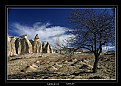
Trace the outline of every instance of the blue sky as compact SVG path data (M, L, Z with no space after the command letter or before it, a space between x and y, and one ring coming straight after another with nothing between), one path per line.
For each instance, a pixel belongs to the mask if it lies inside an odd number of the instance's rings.
M26 34L28 35L28 39L34 39L35 35L38 34L39 34L40 39L42 42L45 41L49 41L51 45L52 44L55 44L57 37L55 36L60 35L60 40L61 42L68 37L68 36L64 34L66 30L67 30L72 27L70 25L68 22L68 15L69 17L71 10L72 12L72 8L70 9L66 9L62 8L64 9L58 8L60 9L54 8L40 8L42 9L36 8L37 9L33 8L12 8L8 10L8 35L13 36L18 36L18 37L22 35Z
M68 21L68 16L69 18L70 12L74 9L72 8L69 9L65 8L9 8L8 11L8 35L12 36L16 36L20 37L18 36L26 34L28 35L28 39L34 39L35 35L38 34L39 34L40 40L43 41L49 41L51 45L52 44L55 44L57 37L58 34L60 38L59 38L62 43L63 41L63 40L68 38L70 36L74 36L72 35L66 35L64 34L67 29L68 31L71 27L71 26Z
M54 26L70 27L70 24L69 24L67 19L72 9L53 9L55 8L51 9L45 8L41 9L43 8L39 9L29 9L31 8L27 9L28 8L24 9L17 9L13 8L15 9L9 9L8 14L8 21L9 23L7 24L10 24L14 22L18 22L24 25L29 25L30 27L33 23L38 22L45 23L49 23L53 25Z

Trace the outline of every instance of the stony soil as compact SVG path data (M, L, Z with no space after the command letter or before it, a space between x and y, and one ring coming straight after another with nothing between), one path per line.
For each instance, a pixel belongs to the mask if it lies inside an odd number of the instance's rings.
M92 69L94 61L94 56L92 55L86 55L78 54L74 55L71 59L67 58L63 55L62 55L56 53L52 53L48 54L42 54L44 55L38 54L28 54L11 57L8 57L7 70L8 79L60 79L58 80L63 79L104 79L110 80L108 79L116 79L115 70L115 64L116 66L115 60L115 56L113 55L105 55L101 56L98 64L98 68L96 73L92 73Z

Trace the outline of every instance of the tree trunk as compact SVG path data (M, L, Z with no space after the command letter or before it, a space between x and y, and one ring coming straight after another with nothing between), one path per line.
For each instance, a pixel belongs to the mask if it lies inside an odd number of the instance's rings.
M93 73L96 73L97 72L97 68L99 59L99 55L95 55L95 61L93 67Z

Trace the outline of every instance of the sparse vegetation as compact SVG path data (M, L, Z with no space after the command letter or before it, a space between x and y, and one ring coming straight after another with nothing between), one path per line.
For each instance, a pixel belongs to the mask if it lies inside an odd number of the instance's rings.
M71 58L73 59L69 61L67 57L66 59L65 56L60 54L55 53L51 54L53 53L47 54L47 53L42 56L47 56L47 58L44 57L34 57L28 54L32 58L25 58L13 60L8 61L8 70L7 68L8 79L115 79L116 75L115 74L115 57L111 55L103 55L103 58L105 59L100 59L99 62L98 68L96 73L92 73L92 69L91 66L93 66L94 60L94 56L92 55L88 55L76 54ZM108 61L107 58L110 58ZM39 54L37 55L39 56Z

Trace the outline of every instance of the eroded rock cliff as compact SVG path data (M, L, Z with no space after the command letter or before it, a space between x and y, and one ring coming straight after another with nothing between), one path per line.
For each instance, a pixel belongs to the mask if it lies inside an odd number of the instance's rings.
M21 38L18 38L14 36L8 36L7 41L7 56L11 56L19 54L17 55L21 54L32 53L53 53L53 50L50 44L48 43L50 42L44 42L43 47L42 44L38 35L37 33L34 39L34 42L33 40L29 40L27 36L28 35L23 35L19 37Z

